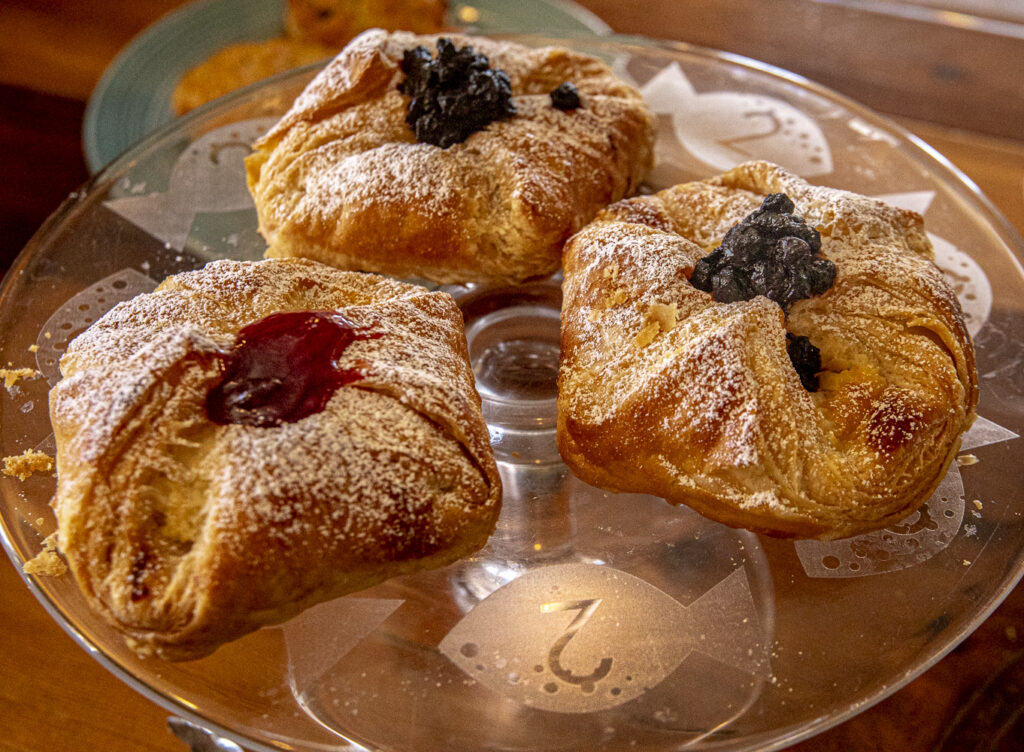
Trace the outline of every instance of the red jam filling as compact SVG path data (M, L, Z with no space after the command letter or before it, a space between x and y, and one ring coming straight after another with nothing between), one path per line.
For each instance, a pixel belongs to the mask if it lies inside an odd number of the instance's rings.
M340 368L337 361L354 341L380 338L382 334L356 325L336 311L303 311L273 314L241 329L232 349L221 354L223 378L207 395L206 407L210 419L217 424L241 424L260 427L267 427L296 421L322 411L337 389L365 377L365 368Z

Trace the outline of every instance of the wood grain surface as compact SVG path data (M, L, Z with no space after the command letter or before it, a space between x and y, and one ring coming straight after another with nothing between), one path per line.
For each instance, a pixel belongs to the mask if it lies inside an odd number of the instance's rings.
M1012 44L970 28L930 39L914 39L900 23L879 17L855 16L844 3L778 0L771 14L750 9L750 3L707 0L651 0L645 3L623 3L619 0L582 0L617 31L676 39L750 55L810 76L892 116L964 171L1018 230L1024 232L1024 90L1021 83L1023 41ZM183 3L179 0L2 0L0 12L0 140L4 153L0 197L0 263L5 269L32 234L65 197L88 178L80 147L81 122L86 102L100 75L124 44L146 26ZM68 637L38 603L9 563L0 562L0 624L5 642L0 654L0 752L181 750L186 747L167 730L167 713L112 675ZM792 748L801 752L861 750L941 751L988 750L995 752L1024 749L1024 724L1021 720L1024 676L1024 587L1018 587L981 627L941 662L892 696L841 725Z

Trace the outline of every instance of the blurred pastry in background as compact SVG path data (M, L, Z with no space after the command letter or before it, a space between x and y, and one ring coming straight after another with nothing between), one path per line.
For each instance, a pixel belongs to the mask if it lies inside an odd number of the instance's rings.
M227 46L185 74L178 83L172 97L172 106L176 115L182 115L214 99L247 85L284 71L314 63L337 54L350 40L363 31L377 27L390 31L405 30L421 33L433 33L443 30L448 0L288 0L283 21L285 35L268 40L241 42Z
M443 29L447 7L447 0L288 0L285 18L286 35L291 39L341 48L362 31L377 27L390 31L403 30L419 34L435 33Z
M281 72L319 61L332 56L338 51L324 45L301 42L282 37L260 42L246 42L229 45L216 53L204 62L186 73L175 88L172 103L175 114L182 115L214 99L247 85Z

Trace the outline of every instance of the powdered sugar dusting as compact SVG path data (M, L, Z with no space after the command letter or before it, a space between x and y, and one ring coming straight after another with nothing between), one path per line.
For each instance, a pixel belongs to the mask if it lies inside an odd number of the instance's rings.
M352 153L336 160L332 157L322 159L310 170L305 193L296 211L311 216L317 222L329 222L331 217L344 216L346 206L368 202L399 204L410 201L418 214L437 217L443 216L446 208L459 201L458 160L439 159L439 150L427 144L405 143L383 144L375 150Z

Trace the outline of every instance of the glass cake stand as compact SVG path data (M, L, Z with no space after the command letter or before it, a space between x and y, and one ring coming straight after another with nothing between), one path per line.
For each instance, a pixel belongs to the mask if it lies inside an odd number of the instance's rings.
M137 658L87 607L70 576L24 576L37 598L73 637L116 675L173 713L253 750L387 750L391 751L777 749L830 727L893 692L932 665L978 625L1018 581L1024 565L1024 498L1012 471L1024 462L1024 386L1019 377L1024 345L1022 241L975 187L937 153L890 122L797 76L755 62L701 49L626 38L555 40L527 36L526 44L561 42L601 56L643 90L658 118L658 162L647 189L708 176L751 158L771 159L816 182L884 198L924 214L940 263L959 293L976 340L982 387L979 420L965 438L963 454L925 507L897 527L829 544L773 540L719 525L651 497L604 493L577 480L559 460L554 441L560 286L557 278L515 288L448 287L465 311L470 352L506 491L500 526L484 550L448 568L403 578L312 608L284 625L258 631L199 661L179 664ZM306 69L250 88L175 122L113 162L57 211L19 257L0 291L0 341L5 362L39 371L1 396L3 455L53 450L46 395L68 340L118 301L148 290L164 277L220 257L259 259L263 248L241 166L252 141L284 111L314 72ZM17 567L36 555L52 530L53 475L37 474L25 480L0 479L3 544Z

